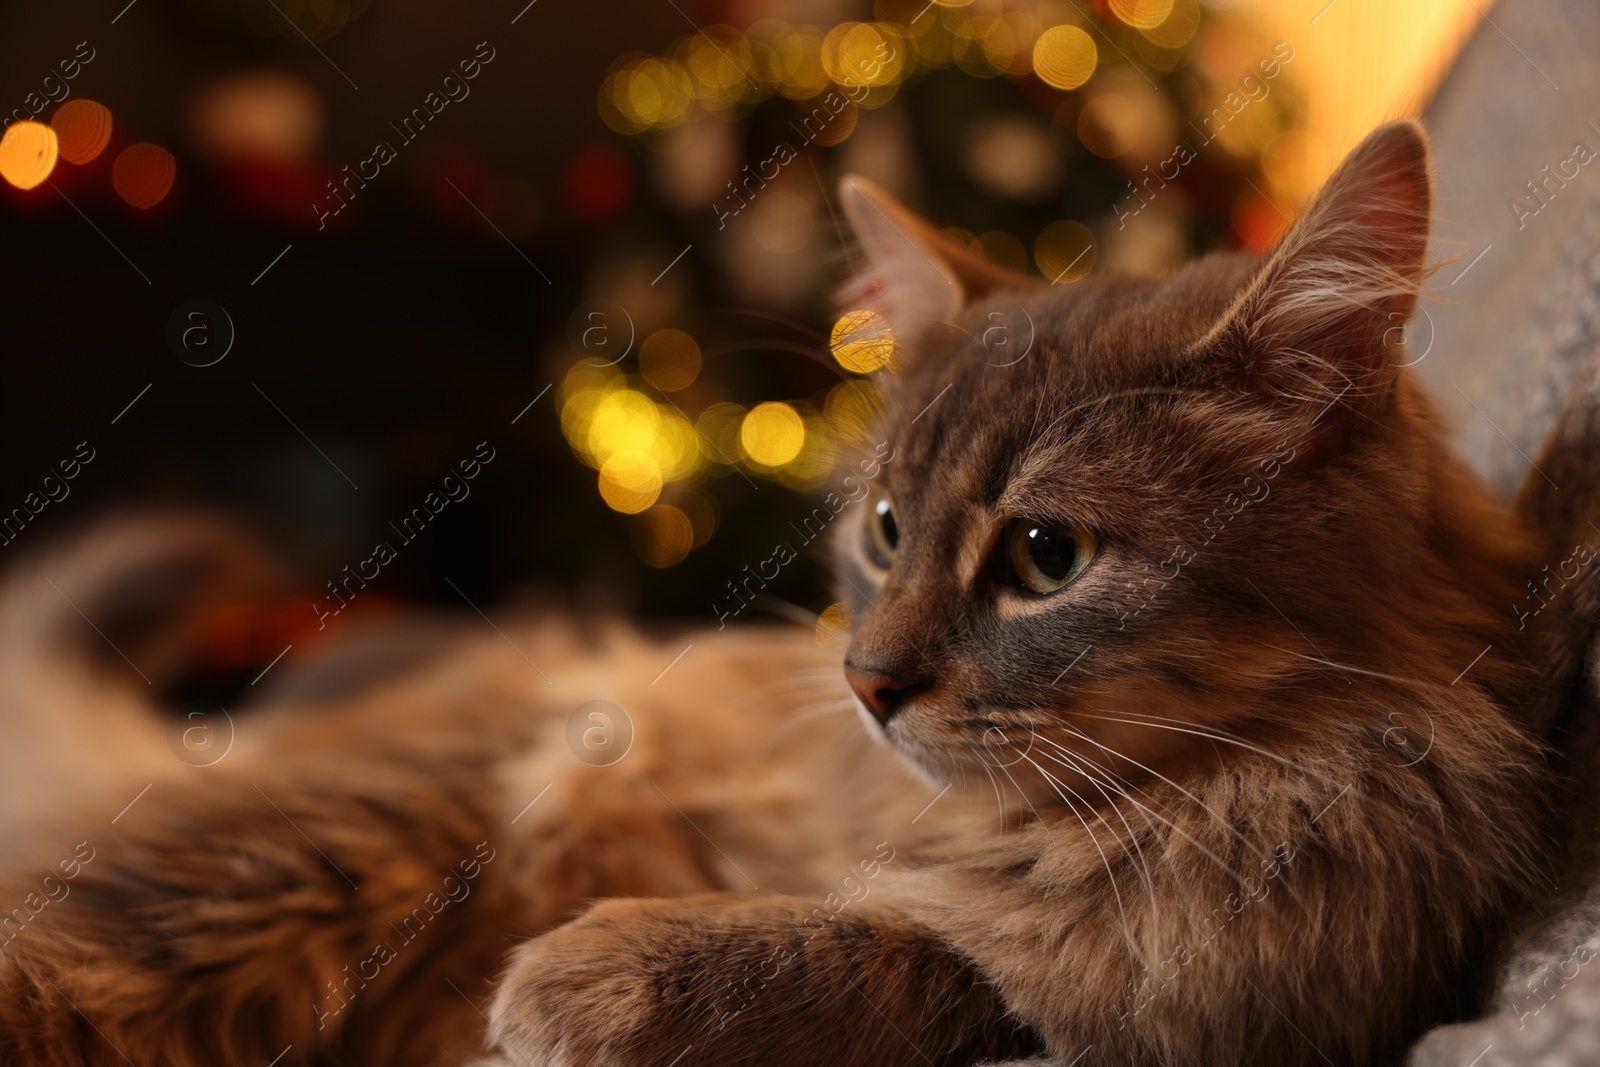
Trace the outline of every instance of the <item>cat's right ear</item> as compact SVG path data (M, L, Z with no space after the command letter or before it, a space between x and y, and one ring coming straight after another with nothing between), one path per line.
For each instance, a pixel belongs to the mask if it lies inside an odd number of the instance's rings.
M958 246L932 226L867 179L850 174L841 180L838 199L861 251L857 272L842 288L838 297L842 310L870 309L888 323L897 341L897 361L928 331L938 324L959 324L963 310L970 302L999 287L1026 288L1030 282Z

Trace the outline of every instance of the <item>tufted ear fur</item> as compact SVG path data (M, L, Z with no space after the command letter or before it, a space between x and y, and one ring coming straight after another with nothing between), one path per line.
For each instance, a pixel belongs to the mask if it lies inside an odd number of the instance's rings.
M936 323L957 324L966 305L997 288L1027 288L1041 283L1008 271L962 248L867 179L850 174L840 182L839 201L864 256L864 266L840 291L839 300L843 310L868 309L885 319L899 342L914 342ZM897 344L897 353L906 353L908 344Z
M1418 123L1408 120L1386 124L1369 134L1335 171L1204 345L1219 345L1235 381L1288 405L1310 409L1320 418L1319 434L1347 424L1362 404L1388 395L1406 359L1395 351L1404 343L1404 326L1413 312L1427 271L1424 264L1432 199L1426 136Z

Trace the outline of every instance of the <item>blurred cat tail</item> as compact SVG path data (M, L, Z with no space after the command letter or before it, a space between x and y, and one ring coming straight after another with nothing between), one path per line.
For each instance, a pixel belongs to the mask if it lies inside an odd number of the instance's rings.
M192 512L131 513L105 520L65 539L30 528L7 550L14 553L0 579L0 732L7 740L0 748L0 867L27 857L34 846L49 839L47 825L72 809L93 805L114 814L150 782L190 768L170 744L171 715L165 707L193 663L208 613L220 605L256 597L279 581L279 571L239 528Z

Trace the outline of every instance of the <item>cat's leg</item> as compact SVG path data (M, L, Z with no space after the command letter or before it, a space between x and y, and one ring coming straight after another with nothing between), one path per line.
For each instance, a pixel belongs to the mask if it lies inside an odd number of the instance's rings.
M600 903L579 919L528 943L515 955L491 1010L490 1042L509 1063L553 1067L754 1067L898 1067L955 1066L1038 1051L1035 1038L1009 1018L997 994L967 962L918 925L866 902L831 915L811 901L790 897L713 894L677 900L615 900Z

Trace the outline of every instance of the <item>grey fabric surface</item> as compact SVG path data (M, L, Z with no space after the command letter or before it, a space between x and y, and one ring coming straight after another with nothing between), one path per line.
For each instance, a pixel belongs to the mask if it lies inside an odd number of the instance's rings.
M1591 0L1500 0L1458 58L1425 118L1434 139L1437 201L1431 259L1458 258L1435 275L1430 286L1440 299L1425 301L1415 339L1426 343L1431 319L1432 344L1415 368L1449 417L1464 456L1508 498L1516 489L1600 335L1600 159L1578 169L1575 179L1550 182L1540 206L1525 183L1545 180L1544 167L1555 173L1579 140L1600 153L1600 69L1593 52L1600 39L1600 5ZM1533 216L1512 211L1513 200L1540 209Z
M1550 535L1551 571L1574 576L1548 586L1556 592L1531 618L1546 687L1525 709L1530 725L1550 741L1566 790L1556 800L1550 821L1551 871L1528 874L1536 896L1493 956L1485 1018L1438 1029L1413 1048L1410 1067L1453 1067L1535 1063L1561 1067L1600 1063L1600 772L1600 691L1596 687L1595 619L1600 616L1599 563L1579 568L1573 562L1600 548L1600 262L1600 164L1580 168L1576 177L1562 182L1558 169L1580 142L1600 153L1600 73L1591 51L1600 38L1600 5L1588 0L1502 0L1460 58L1432 108L1440 214L1433 254L1461 256L1435 276L1435 288L1451 302L1430 306L1434 344L1417 369L1456 426L1459 448L1507 499L1521 486L1517 507ZM1536 200L1528 182L1542 183Z

